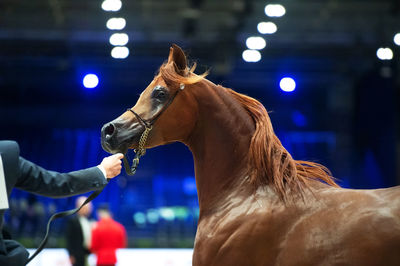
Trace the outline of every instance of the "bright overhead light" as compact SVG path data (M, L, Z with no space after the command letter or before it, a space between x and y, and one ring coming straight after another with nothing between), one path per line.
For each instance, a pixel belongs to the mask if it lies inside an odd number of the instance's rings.
M85 88L91 89L95 88L98 84L99 83L99 79L98 79L97 75L93 74L89 74L85 75L82 82Z
M282 78L279 85L280 85L281 90L286 92L290 92L294 91L296 87L296 83L294 79L289 77L286 77Z
M243 50L242 56L243 60L247 62L257 62L261 60L261 53L257 50L245 50L244 52Z
M267 6L266 4L265 11L264 9L266 15L270 17L279 17L283 16L286 12L285 7L279 4L268 4Z
M104 0L101 6L104 11L114 11L112 12L118 11L120 10L122 6L122 2L119 0Z
M251 37L247 38L246 43L246 45L248 49L259 50L264 49L266 45L266 40L265 42L264 38L257 36L253 37Z
M113 30L121 30L125 28L126 24L126 20L123 18L111 18L107 21L106 25L108 29Z
M272 34L276 32L277 31L277 27L275 23L271 22L260 22L259 24L258 22L257 28L259 32L259 33L264 34Z
M393 57L393 51L389 48L379 48L376 53L377 57L381 60L391 60Z
M111 51L111 55L113 58L120 59L125 59L129 54L129 49L127 47L123 46L116 46L118 47L114 47Z
M127 34L125 33L115 33L111 35L109 39L110 44L116 46L123 46L127 44L129 40L129 38Z
M394 36L394 40L393 38L395 44L399 46L400 46L400 33L398 33Z

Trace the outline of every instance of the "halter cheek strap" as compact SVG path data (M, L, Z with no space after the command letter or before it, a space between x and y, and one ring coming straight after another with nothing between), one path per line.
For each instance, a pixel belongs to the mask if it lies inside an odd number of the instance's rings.
M132 161L132 165L130 167L127 158L127 152L124 156L123 160L126 173L131 176L135 174L138 166L140 157L144 155L146 151L145 146L148 136L151 130L153 125L156 121L162 114L171 104L179 92L185 88L185 84L181 83L179 88L176 92L162 108L155 116L150 119L146 120L144 119L138 114L130 108L126 110L132 112L139 122L145 129L142 134L140 138L138 148L134 150L135 156Z

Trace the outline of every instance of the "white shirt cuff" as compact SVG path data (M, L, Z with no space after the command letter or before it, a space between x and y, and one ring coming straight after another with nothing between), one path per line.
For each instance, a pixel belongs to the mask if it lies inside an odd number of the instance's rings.
M105 169L103 169L105 168L101 165L96 166L100 169L103 174L105 178L107 178Z

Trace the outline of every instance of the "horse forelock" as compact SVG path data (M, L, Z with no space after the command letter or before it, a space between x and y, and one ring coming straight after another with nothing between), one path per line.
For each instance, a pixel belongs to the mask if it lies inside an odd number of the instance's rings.
M318 180L333 186L338 187L333 178L330 172L325 166L312 162L294 160L289 152L283 146L278 138L275 134L268 113L262 104L253 98L238 93L232 90L228 89L232 96L237 99L252 118L255 125L255 131L252 137L249 149L248 164L248 170L250 178L250 182L257 186L271 184L281 199L285 201L292 195L303 194L304 190L308 187L311 180Z

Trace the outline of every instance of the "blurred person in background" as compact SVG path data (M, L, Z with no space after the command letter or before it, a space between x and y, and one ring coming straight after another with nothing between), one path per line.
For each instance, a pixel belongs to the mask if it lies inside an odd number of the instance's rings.
M83 266L87 265L87 257L90 253L89 249L90 247L92 224L93 226L93 221L89 220L90 216L92 212L92 203L90 202L81 208L79 212L68 220L66 226L66 243L70 261L73 266ZM78 208L88 197L81 196L76 199L76 207Z
M116 252L117 249L126 247L127 238L125 228L119 223L112 219L112 215L107 204L102 204L97 210L97 215L99 220L94 226L92 232L91 247L91 251L96 254L97 258L97 266L110 266L115 265L117 261Z
M66 173L60 173L53 171L49 171L21 157L20 154L19 145L14 141L0 141L0 240L0 266L21 266L26 264L29 253L20 243L11 239L9 235L3 234L3 220L4 213L8 208L9 197L14 187L22 190L49 197L65 197L79 194L103 188L107 183L107 178L112 178L118 175L121 171L121 164L122 154L117 154L104 158L100 165L78 171Z

